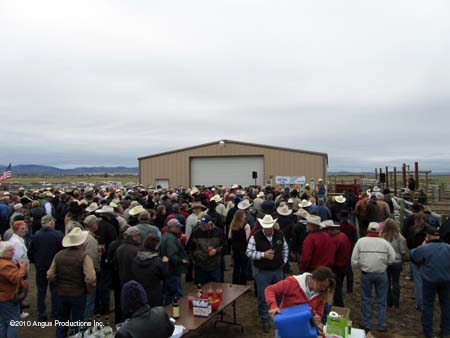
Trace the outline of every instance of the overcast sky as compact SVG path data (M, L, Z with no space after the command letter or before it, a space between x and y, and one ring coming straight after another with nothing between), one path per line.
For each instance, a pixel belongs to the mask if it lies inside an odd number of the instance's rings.
M257 143L319 151L329 153L329 170L371 170L376 167L419 161L422 167L436 171L450 170L450 1L440 1L259 1L202 1L88 0L66 1L0 0L0 136L0 163L52 165L67 168L79 166L118 165L137 166L136 157L225 138Z

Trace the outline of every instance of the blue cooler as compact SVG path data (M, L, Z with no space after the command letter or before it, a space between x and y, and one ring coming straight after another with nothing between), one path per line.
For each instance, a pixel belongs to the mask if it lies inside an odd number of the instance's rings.
M274 321L275 327L277 330L280 338L317 338L318 334L317 329L312 325L310 321L313 316L308 303L281 309L281 313L274 315Z

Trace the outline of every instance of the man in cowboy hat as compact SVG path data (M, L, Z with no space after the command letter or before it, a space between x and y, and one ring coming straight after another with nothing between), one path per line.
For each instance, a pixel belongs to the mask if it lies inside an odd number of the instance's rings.
M290 243L294 226L296 221L295 216L292 215L293 210L289 209L288 204L287 206L283 201L277 209L278 218L277 216L277 222L282 233L287 243ZM286 273L290 272L289 260L284 267L284 272Z
M299 208L299 210L293 215L297 217L297 221L294 225L290 243L289 242L290 255L293 260L297 263L300 271L300 259L304 240L307 234L306 230L306 226L307 222L306 219L309 214L305 209Z
M332 239L329 234L321 230L321 221L319 216L309 215L306 219L307 223L306 228L308 234L303 243L300 265L302 271L310 272L320 266L326 266L330 268L333 266L335 257L335 246Z
M65 248L56 254L50 267L46 274L49 281L55 283L59 299L58 320L62 322L71 321L71 322L82 321L86 302L86 292L95 287L96 278L95 271L92 260L85 252L84 245L88 235L88 231L83 231L77 227L64 237L62 244ZM59 338L67 337L68 327L63 325L56 325L56 337ZM72 330L77 329L72 326Z
M53 203L53 199L56 197L49 191L48 190L45 194L45 199L42 205L47 215L50 215L54 217L56 216L56 212L55 207Z
M341 212L346 211L348 211L348 208L346 204L346 199L343 195L339 195L334 197L334 202L331 206L330 209L332 216L332 220L337 224L340 220L340 216Z
M342 296L343 283L348 267L350 263L350 259L352 251L352 245L350 241L344 233L340 231L340 225L335 223L331 220L327 220L321 223L321 227L330 235L335 245L336 250L334 263L332 269L336 277L336 286L335 288L333 305L335 306L344 307L343 294Z
M257 231L250 239L248 244L246 253L249 258L253 260L254 272L254 276L257 288L258 302L258 311L264 332L268 333L270 330L270 319L264 293L267 286L274 284L283 279L283 266L287 263L289 251L288 245L284 237L282 232L273 228L278 219L273 219L271 215L265 215L263 219L257 218L262 229Z
M378 310L377 331L387 331L386 322L387 293L388 283L386 271L388 266L394 262L396 254L391 244L379 236L380 228L379 224L375 222L371 222L367 229L368 235L358 240L353 250L351 258L352 268L361 270L361 284L361 328L369 331L371 320L371 302L372 286L376 289L376 299Z
M105 205L100 209L96 210L96 214L102 219L99 224L96 234L97 235L101 253L100 271L96 291L96 309L101 313L109 313L110 309L110 289L112 282L112 276L113 274L111 262L107 261L107 254L110 244L117 239L119 234L117 221L114 217L114 209L109 206Z

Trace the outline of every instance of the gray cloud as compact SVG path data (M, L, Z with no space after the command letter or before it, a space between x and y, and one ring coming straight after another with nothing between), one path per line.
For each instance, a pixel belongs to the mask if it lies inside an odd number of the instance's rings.
M224 138L327 152L331 170L364 170L418 160L431 170L448 170L450 166L449 142L446 129L450 122L450 24L447 19L450 5L443 1L430 2L410 1L407 6L384 1L373 4L350 1L344 4L328 1L318 3L239 1L220 3L207 1L156 3L105 1L79 1L70 3L46 0L25 4L11 0L5 0L0 6L0 43L3 47L0 56L0 102L2 146L0 153L3 162L48 164L66 167L82 165L137 165L135 157Z

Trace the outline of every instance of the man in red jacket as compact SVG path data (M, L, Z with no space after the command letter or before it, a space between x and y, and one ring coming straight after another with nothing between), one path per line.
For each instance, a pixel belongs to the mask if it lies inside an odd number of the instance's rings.
M334 295L334 306L344 307L343 294L342 296L343 283L350 261L352 250L352 246L348 238L344 233L339 230L340 224L334 224L333 220L329 220L322 222L322 227L331 237L335 245L336 250L334 263L332 269L335 274L336 278L336 287Z
M308 303L314 316L313 319L315 326L322 330L323 326L321 320L324 310L325 302L331 302L331 298L335 285L335 278L332 270L326 267L319 267L312 273L304 273L300 275L290 276L283 280L275 284L268 286L265 290L265 297L269 310L269 315L273 318L276 313L280 313L280 309L302 304ZM277 298L282 298L280 307L278 307Z
M307 222L306 229L308 233L303 243L302 252L300 262L300 267L302 271L311 272L320 266L325 266L332 268L334 263L335 255L335 246L334 242L329 234L320 230L321 224L321 220L319 216L309 215L306 219Z

